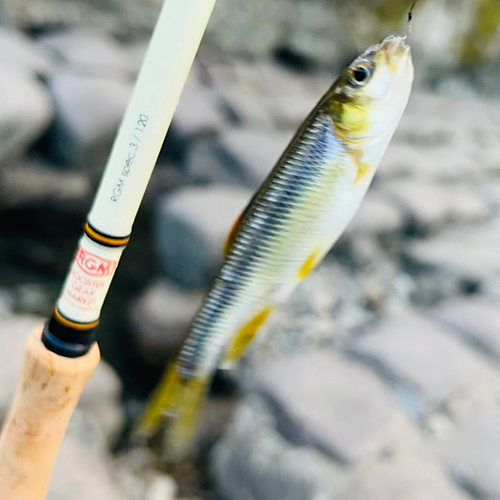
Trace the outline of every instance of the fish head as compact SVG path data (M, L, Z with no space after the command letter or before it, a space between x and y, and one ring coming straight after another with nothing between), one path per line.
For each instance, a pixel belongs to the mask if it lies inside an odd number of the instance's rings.
M410 94L413 77L413 68L410 49L403 37L389 36L380 43L370 47L353 61L342 73L327 94L326 105L332 116L338 137L349 144L362 144L385 137L392 137L407 103Z

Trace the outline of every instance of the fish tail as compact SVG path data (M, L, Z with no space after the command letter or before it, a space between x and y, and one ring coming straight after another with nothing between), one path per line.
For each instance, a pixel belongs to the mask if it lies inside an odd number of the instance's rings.
M140 438L147 438L154 434L160 426L164 417L166 417L166 451L167 459L173 462L182 460L188 453L196 431L200 409L208 388L210 377L204 376L185 377L178 373L174 363L160 383L143 413L135 430L134 434Z

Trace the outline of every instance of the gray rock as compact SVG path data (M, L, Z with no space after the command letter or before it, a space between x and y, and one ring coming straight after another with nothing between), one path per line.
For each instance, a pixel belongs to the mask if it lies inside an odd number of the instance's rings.
M389 177L408 178L415 178L428 181L450 181L467 178L475 179L481 174L481 166L476 158L470 153L457 150L456 145L441 145L425 149L406 142L395 142L390 145L378 171L377 176L384 179Z
M403 250L404 256L412 262L434 272L446 273L455 278L471 280L479 283L489 281L500 272L500 258L496 249L498 245L497 231L492 229L478 229L465 230L461 228L454 231L446 231L431 239L410 242Z
M440 305L434 311L434 315L446 324L451 326L456 329L468 339L472 344L477 346L483 351L496 358L500 358L500 312L497 305L494 301L488 300L482 297L470 297L466 299L460 298L450 300Z
M56 105L56 119L49 138L52 156L57 160L72 166L84 167L94 171L102 169L109 154L111 146L131 94L132 88L131 84L113 78L78 75L64 72L53 75L48 83Z
M460 185L438 185L434 183L413 180L397 180L384 183L383 190L402 205L415 218L416 222L426 228L434 227L445 224L465 222L474 222L486 219L490 214L489 208L486 202L474 194L468 186Z
M218 92L222 103L233 116L246 127L251 127L260 130L268 130L273 128L273 117L262 98L262 95L249 85L239 84L224 81L216 86Z
M34 43L26 36L22 32L3 25L0 29L0 62L6 66L35 73L41 75L47 75L53 69L54 63L48 52Z
M52 33L39 38L39 45L47 51L51 51L64 65L67 69L75 73L87 76L108 76L127 79L131 77L134 72L135 63L128 55L126 49L109 36L101 32L85 30L75 30Z
M224 244L232 226L247 204L252 193L244 189L227 186L215 186L204 188L184 188L160 200L156 213L155 228L155 242L160 268L165 275L176 283L192 288L207 287L217 272L222 260Z
M292 138L293 134L289 132L263 132L246 129L234 129L227 132L221 136L220 141L223 148L227 153L240 167L244 171L245 176L248 180L247 184L251 187L258 187L265 179L277 162Z
M332 497L328 495L343 488L346 481L336 464L328 463L321 455L310 448L294 445L283 438L276 430L274 420L267 405L256 396L252 396L243 401L236 413L234 419L225 436L218 444L213 455L212 468L217 488L225 498L247 500L274 500L280 498L291 500L325 500Z
M13 160L25 153L29 146L44 132L53 116L53 107L48 94L42 85L35 80L26 70L18 70L1 62L0 69L2 76L0 80L0 163Z
M0 418L4 417L10 405L13 395L19 379L24 358L25 344L27 339L34 329L42 326L44 319L39 317L23 315L25 316L8 316L2 319L0 326L0 338L2 358L0 365Z
M477 411L467 419L457 425L456 431L445 443L444 462L457 481L470 491L478 498L495 499L500 497L500 477L497 472L500 461L500 435L498 423L500 419L500 413L497 409L489 411Z
M188 138L194 135L209 132L217 132L222 128L224 121L222 112L219 108L217 102L216 97L212 91L202 86L198 79L195 65L183 91L172 122L172 130L181 137Z
M200 305L203 298L203 293L186 291L163 280L158 280L147 288L132 306L130 315L134 333L134 343L137 351L147 365L157 368L165 366L166 361L178 352L187 333L191 322Z
M285 358L262 368L257 374L255 384L258 391L266 396L277 407L278 429L288 440L314 447L341 461L354 462L367 455L376 452L389 443L395 434L399 432L404 422L404 416L378 377L362 366L321 351L311 351Z
M356 354L373 363L386 375L414 392L426 410L446 402L457 391L467 385L481 369L484 362L455 338L447 333L435 323L420 316L408 312L396 314L383 319L379 325L370 333L353 342L353 349Z
M432 499L453 500L467 500L469 497L449 480L445 475L435 464L423 462L409 454L408 456L400 456L380 462L363 471L344 496L338 496L339 500L402 500L427 500Z
M360 233L374 235L389 234L398 232L402 229L404 221L403 212L390 198L379 192L375 191L370 191L362 203L358 212L348 227L348 233Z
M0 202L2 206L10 208L32 203L81 204L87 202L92 192L92 185L89 178L80 172L62 171L36 161L29 160L10 164L0 171Z
M112 481L109 469L109 459L104 455L89 449L87 445L70 433L65 437L56 465L47 500L73 500L77 492L79 500L94 500L98 499L115 500L127 500L127 495L119 490L118 486Z

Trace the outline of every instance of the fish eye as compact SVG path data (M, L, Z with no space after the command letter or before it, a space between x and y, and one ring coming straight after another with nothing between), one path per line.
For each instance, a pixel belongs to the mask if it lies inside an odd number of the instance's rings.
M352 85L356 86L360 86L367 82L371 74L370 70L365 64L359 64L351 69L350 76L350 81Z

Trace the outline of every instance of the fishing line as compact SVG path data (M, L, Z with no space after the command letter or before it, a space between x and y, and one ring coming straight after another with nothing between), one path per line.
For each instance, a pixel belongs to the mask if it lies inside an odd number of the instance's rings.
M411 33L412 29L413 11L415 6L418 2L418 0L415 0L411 5L407 15L408 33L409 34Z

